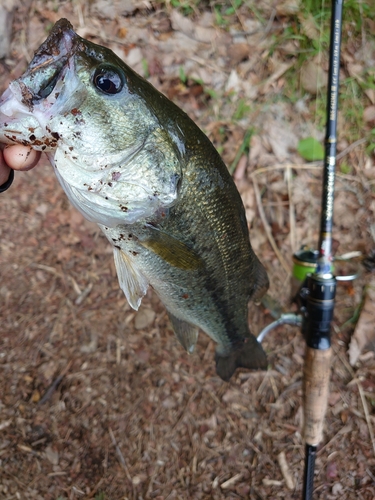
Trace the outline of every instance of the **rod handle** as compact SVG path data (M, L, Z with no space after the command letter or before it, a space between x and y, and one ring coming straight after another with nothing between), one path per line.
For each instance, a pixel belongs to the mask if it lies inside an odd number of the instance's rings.
M317 349L307 346L304 366L303 389L304 417L304 438L306 443L312 446L316 446L322 441L323 435L323 428L328 398L331 360L332 354L332 348L322 349Z

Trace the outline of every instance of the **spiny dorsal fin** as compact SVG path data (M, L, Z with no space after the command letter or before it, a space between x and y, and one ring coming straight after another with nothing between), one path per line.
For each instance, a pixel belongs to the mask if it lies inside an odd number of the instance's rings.
M150 225L147 226L151 230L147 238L139 240L139 243L146 248L152 251L172 266L185 270L194 270L204 266L204 264L202 259L190 248L184 243L169 234Z
M198 328L184 321L177 318L172 314L168 310L168 314L175 334L178 340L187 352L191 354L194 350L198 337Z
M133 309L138 310L143 297L147 290L149 283L147 279L137 268L132 261L132 259L125 254L121 249L114 247L114 259L120 287L123 291L130 305Z

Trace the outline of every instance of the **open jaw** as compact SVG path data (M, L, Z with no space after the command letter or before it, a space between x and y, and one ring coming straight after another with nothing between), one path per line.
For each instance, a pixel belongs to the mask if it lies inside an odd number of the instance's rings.
M25 73L19 78L12 82L0 98L0 141L10 144L16 143L31 146L35 149L43 151L51 151L56 147L58 136L48 129L48 123L52 116L60 112L56 107L60 108L63 104L60 94L66 86L65 78L68 71L70 75L74 75L74 53L81 48L81 38L74 33L70 24L65 20L60 20L54 27L49 36L36 52ZM72 92L75 82L70 80L69 91Z

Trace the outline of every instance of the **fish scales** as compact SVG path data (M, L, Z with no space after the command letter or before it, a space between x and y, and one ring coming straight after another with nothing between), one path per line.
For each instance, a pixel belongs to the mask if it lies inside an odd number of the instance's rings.
M225 165L209 140L187 115L107 49L76 36L68 20L60 20L35 55L26 72L7 89L0 100L0 138L2 142L26 144L45 151L53 166L58 179L70 200L88 219L97 222L113 247L115 263L120 285L132 307L137 309L150 284L167 309L176 336L188 352L193 351L200 328L216 342L216 371L222 379L228 380L238 367L251 368L265 368L267 363L264 351L249 330L247 306L250 299L258 300L268 287L267 273L251 248L244 208L239 194Z

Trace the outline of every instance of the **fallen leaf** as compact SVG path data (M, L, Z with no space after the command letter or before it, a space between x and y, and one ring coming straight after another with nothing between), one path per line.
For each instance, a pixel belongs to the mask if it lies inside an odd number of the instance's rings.
M367 123L375 122L375 105L371 105L371 106L366 107L363 114L364 121Z
M263 128L267 135L267 139L272 150L276 157L279 162L283 162L290 156L290 152L296 149L297 145L297 139L290 127L287 123L278 119L276 120L271 120L267 121Z
M230 58L231 64L235 66L242 61L248 57L250 53L250 46L246 43L238 43L234 44L231 44L228 48L228 57Z
M308 137L299 141L297 150L300 155L307 161L315 161L324 159L324 149L322 145L319 141L312 137Z
M154 321L155 317L155 313L156 312L151 309L147 308L141 308L137 313L135 317L134 324L135 327L138 331L147 327Z
M300 18L301 28L301 30L306 36L312 40L319 40L320 36L320 32L317 28L315 20L313 15L309 14L305 19L302 15Z
M54 450L51 446L47 446L47 447L45 450L45 454L50 463L54 465L58 465L59 461L59 455L58 451Z
M369 88L371 89L368 89L364 90L364 92L369 99L372 104L375 104L375 89Z
M194 23L191 19L186 16L184 16L180 13L177 10L173 9L170 16L171 20L172 27L175 31L179 31L185 34L185 35L192 36L194 33L195 27Z
M348 63L347 65L347 69L350 76L356 79L359 83L364 83L363 75L364 69L364 65L359 63L355 62L353 63Z
M35 403L39 402L41 395L40 397L40 392L36 389L35 389L32 394L31 399L30 397L31 402Z
M231 90L237 92L240 90L240 82L239 77L236 71L237 70L232 70L230 74L226 84L225 89L227 92Z
M201 41L199 42L209 43L213 41L215 39L216 35L216 31L214 28L208 27L196 26L195 31L195 36L196 40Z
M301 8L300 4L300 0L286 0L283 2L278 2L276 5L276 10L277 14L283 16L287 16L295 14L299 12Z
M302 88L311 94L315 95L323 88L327 86L327 76L325 71L318 65L312 61L307 61L301 66L300 76L300 80Z

